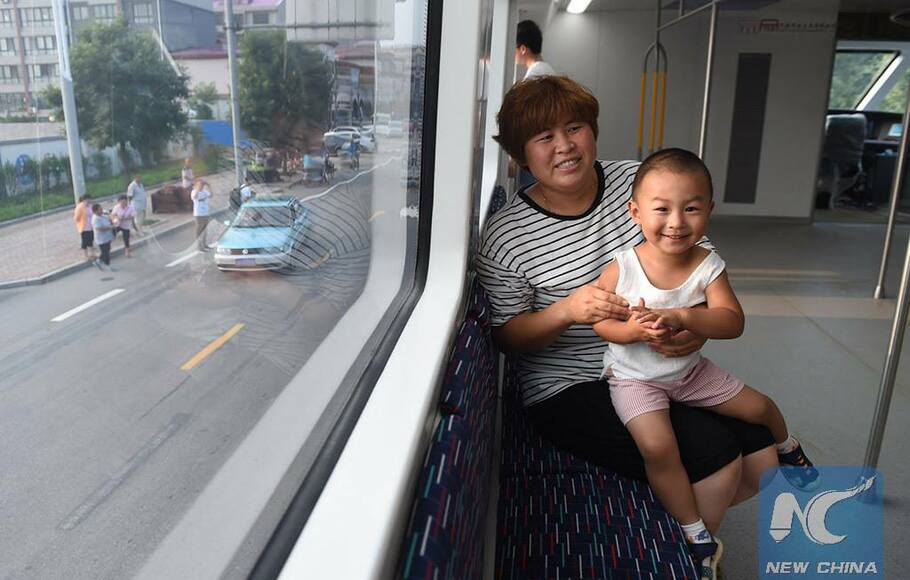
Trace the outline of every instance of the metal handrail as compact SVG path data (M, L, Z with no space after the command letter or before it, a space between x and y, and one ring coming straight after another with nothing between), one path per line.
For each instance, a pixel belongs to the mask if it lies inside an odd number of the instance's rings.
M882 441L894 387L908 315L908 304L910 300L910 240L907 245L896 309L878 395L864 461L864 465L875 468L879 459ZM882 295L897 207L902 186L907 153L908 131L907 122L910 117L910 91L908 93L903 120L904 126L892 186L891 205L881 268L875 294L875 299L880 299Z

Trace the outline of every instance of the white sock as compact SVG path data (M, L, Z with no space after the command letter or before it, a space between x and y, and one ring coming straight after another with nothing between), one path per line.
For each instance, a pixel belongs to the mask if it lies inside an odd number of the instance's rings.
M797 440L790 434L787 439L781 443L776 445L778 453L788 453L796 449L799 444Z
M691 524L681 524L687 543L707 543L712 541L712 537L701 518Z

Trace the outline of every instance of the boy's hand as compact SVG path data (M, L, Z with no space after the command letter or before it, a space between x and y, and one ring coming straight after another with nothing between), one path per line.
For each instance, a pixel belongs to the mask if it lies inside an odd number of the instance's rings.
M657 314L658 317L655 323L657 326L670 328L676 331L683 330L684 328L684 316L682 310L684 309L657 309L650 312Z
M686 356L701 349L708 340L696 335L689 331L676 332L668 341L661 343L653 343L649 346L656 352L666 357L671 358Z

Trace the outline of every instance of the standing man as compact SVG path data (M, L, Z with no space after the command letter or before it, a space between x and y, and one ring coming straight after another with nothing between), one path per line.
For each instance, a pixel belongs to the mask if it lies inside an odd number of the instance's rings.
M191 188L193 184L194 176L190 158L186 158L184 165L181 171L181 183L182 187L186 190Z
M81 246L86 261L93 261L96 259L93 248L94 238L92 220L93 215L91 207L90 196L86 194L79 197L79 202L75 207L73 215L77 230L80 234Z
M526 67L525 79L537 76L556 75L555 70L547 63L543 61L541 56L543 40L541 30L533 20L523 20L517 24L515 62Z
M138 234L142 235L144 226L146 221L146 212L148 204L148 198L141 181L141 175L135 174L132 181L129 185L127 191L127 198L132 205L136 212L136 216L135 227Z
M208 184L200 178L195 180L194 186L191 195L193 203L193 213L196 225L197 246L200 251L208 251L208 246L206 240L206 230L209 220L209 199L212 195L208 188Z

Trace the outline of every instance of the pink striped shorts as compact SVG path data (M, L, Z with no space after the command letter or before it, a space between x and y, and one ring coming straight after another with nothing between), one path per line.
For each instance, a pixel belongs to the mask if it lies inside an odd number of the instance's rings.
M681 402L693 407L711 407L728 401L737 395L744 386L743 381L723 370L704 356L682 379L670 381L647 381L610 377L610 395L614 407L623 424L640 415L650 412L669 408L669 401Z

